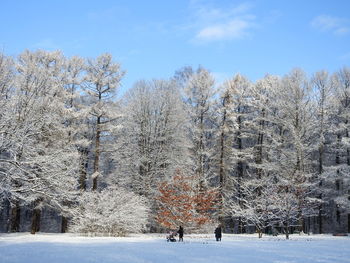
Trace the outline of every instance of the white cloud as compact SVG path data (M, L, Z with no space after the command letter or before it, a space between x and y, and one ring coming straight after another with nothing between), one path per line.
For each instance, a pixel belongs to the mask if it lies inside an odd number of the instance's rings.
M253 27L255 27L255 16L249 12L252 8L251 3L245 3L227 8L214 8L210 6L196 3L192 8L194 9L194 20L191 27L195 30L195 35L193 39L194 42L202 42L219 41L244 38L250 34Z
M341 27L337 29L333 32L337 35L343 35L347 34L350 30L350 28L348 27Z
M235 18L225 23L208 26L200 30L195 37L195 39L200 40L205 40L209 41L229 39L240 38L242 38L248 35L248 29L252 27L252 25L249 20L245 20L241 18Z
M196 7L194 7L195 11L195 16L199 19L197 20L202 20L202 22L212 22L216 20L219 20L230 19L235 16L243 15L247 14L249 10L253 7L250 3L241 3L239 5L222 9L224 8L216 8L211 6L205 5L199 5Z
M342 18L326 15L320 15L316 17L311 21L311 26L321 31L327 32L331 32L336 35L343 35L347 34L350 30L348 20Z

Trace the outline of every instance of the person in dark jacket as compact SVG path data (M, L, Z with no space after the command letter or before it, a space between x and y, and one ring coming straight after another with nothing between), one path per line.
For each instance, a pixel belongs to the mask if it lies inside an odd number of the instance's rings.
M221 241L222 233L221 226L219 225L215 230L215 235L216 241Z
M184 230L182 226L180 226L178 231L179 237L179 242L184 240L183 239Z

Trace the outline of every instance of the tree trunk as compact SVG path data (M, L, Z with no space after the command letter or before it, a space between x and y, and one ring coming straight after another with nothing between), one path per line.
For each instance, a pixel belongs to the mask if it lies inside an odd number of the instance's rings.
M323 209L323 205L321 204L319 207L319 212L318 216L319 220L319 234L322 234L323 232L323 218L322 213Z
M305 226L305 221L302 215L303 214L300 214L299 217L299 233L300 233L304 232ZM300 213L302 212L298 212Z
M225 134L224 127L226 123L226 110L224 110L222 122L222 130L220 136L220 147L219 174L219 210L218 208L220 214L218 219L221 225L225 224L224 223L223 216L223 195L224 189L225 171L224 167L225 163L224 161L225 155Z
M239 217L238 220L238 229L240 234L242 234L246 232L245 229L245 227L243 221L241 217Z
M94 167L94 172L93 185L92 190L96 190L97 189L97 185L98 177L97 175L99 171L99 167L100 151L100 136L101 132L100 130L101 120L101 116L97 117L96 128L95 148L95 152Z
M286 230L286 239L289 239L289 230L287 226L285 232Z
M287 222L285 229L286 239L289 239L289 225Z
M262 164L263 158L263 149L264 137L264 133L262 132L265 128L265 123L264 119L259 121L260 130L258 136L258 143L257 141L258 148L256 162L257 165ZM262 176L263 171L261 168L257 168L257 178L260 180ZM261 194L261 188L260 186L257 190L258 193L257 193L259 197ZM265 109L262 109L262 118L265 118Z
M319 150L319 171L320 181L319 186L322 191L322 189L323 184L321 176L323 172L323 147L320 147ZM323 216L322 214L323 210L323 206L321 203L318 207L318 211L319 229L319 234L322 234L323 232ZM320 192L319 198L322 202L323 197L322 192Z
M34 208L32 216L31 229L31 234L35 234L35 233L40 231L40 226L41 210L38 208Z
M16 202L12 205L11 206L10 219L9 232L19 232L20 226L20 215L21 211L19 201L14 201Z
M243 163L242 161L238 161L237 166L237 170L238 180L237 178L238 186L238 191L239 205L241 206L243 205L241 201L242 198L243 200L243 195L241 186L243 178L244 172L244 168ZM243 145L241 135L242 123L241 116L238 116L237 120L239 128L238 132L237 133L237 140L238 148L239 152L241 152L243 148ZM239 217L239 229L240 233L244 233L245 231L241 217ZM239 156L240 157L241 157L240 153Z
M205 137L204 130L204 113L201 113L200 120L200 130L199 147L199 157L198 170L198 192L200 192L204 187L204 182L205 178L204 173L204 160L205 162L204 153L204 148L205 150L204 141Z
M79 185L79 189L85 191L86 189L87 170L88 168L88 150L89 149L85 148L81 150L80 151L81 159L80 168Z
M61 233L66 233L68 228L68 218L64 216L62 216L61 227Z

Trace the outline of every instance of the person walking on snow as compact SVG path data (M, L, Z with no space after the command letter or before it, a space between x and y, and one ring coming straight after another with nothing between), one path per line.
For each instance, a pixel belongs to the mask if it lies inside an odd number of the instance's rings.
M183 243L183 238L184 230L182 226L180 226L178 231L179 237L179 242L182 241Z
M215 230L215 235L216 241L221 241L222 233L221 226L219 225Z

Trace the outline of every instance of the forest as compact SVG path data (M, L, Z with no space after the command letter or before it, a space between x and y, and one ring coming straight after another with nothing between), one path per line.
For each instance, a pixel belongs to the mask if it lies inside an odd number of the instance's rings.
M91 234L121 236L137 232L163 232L183 225L187 232L202 232L216 224L221 224L225 233L272 233L277 231L287 236L294 231L309 233L350 233L350 68L344 67L333 73L322 70L309 75L297 67L283 76L267 75L255 82L237 73L223 83L217 83L209 70L201 66L197 68L186 66L175 71L173 77L166 79L140 80L120 95L120 86L127 71L107 53L94 58L66 57L60 51L26 50L16 57L0 54L0 232L73 232Z

